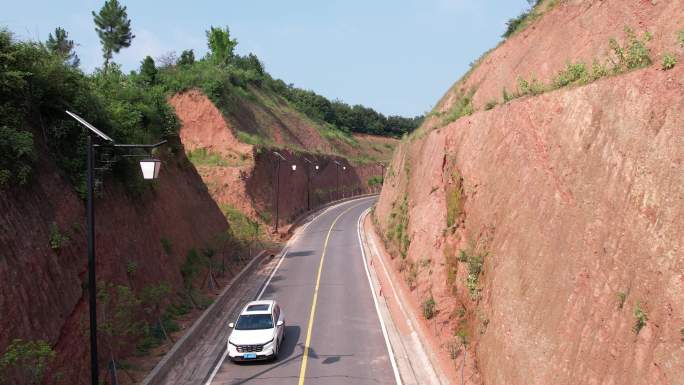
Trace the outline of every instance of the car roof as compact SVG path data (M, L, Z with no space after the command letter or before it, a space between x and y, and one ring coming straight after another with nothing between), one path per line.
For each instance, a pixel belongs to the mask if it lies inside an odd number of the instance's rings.
M277 303L273 300L261 300L259 301L252 301L246 304L241 313L241 314L270 314L274 305Z

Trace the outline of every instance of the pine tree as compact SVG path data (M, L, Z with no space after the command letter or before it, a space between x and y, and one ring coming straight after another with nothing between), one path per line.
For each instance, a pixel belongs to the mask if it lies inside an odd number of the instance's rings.
M67 64L73 67L78 67L80 60L74 51L75 45L73 41L68 39L68 34L62 27L56 27L54 36L50 33L46 42L46 46L49 51L62 57Z
M147 55L141 63L140 72L141 79L146 83L149 84L154 84L156 80L157 70L155 63L153 58Z
M193 64L194 64L195 60L194 53L192 49L188 50L184 50L181 54L177 64L181 66L189 66Z
M104 60L104 71L106 72L109 66L110 61L114 53L118 53L122 48L129 47L134 36L131 31L130 24L130 20L127 15L126 7L119 4L118 0L107 0L99 13L92 12L96 26L95 29L101 41Z

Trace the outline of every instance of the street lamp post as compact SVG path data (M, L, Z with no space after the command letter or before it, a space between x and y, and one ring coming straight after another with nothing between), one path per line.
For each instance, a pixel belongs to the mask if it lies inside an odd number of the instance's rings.
M275 185L276 183L275 192L275 216L274 229L274 233L278 233L279 211L279 187L280 161L282 160L286 161L287 160L283 155L276 151L273 151L273 154L277 156L276 172ZM296 172L297 165L292 163L291 168L292 172Z
M385 170L385 164L381 163L379 163L380 166L382 171L381 176L380 187L384 186Z
M318 165L314 165L310 160L305 157L302 158L308 163L307 168L307 211L311 211L310 198L310 188L311 170L311 166L315 166L316 171L318 169Z
M273 154L277 156L276 164L275 193L275 214L274 229L274 233L277 233L278 229L279 213L279 180L280 160L286 160L285 157L278 152L273 150Z
M336 176L337 184L336 188L337 194L337 198L339 201L340 197L340 185L339 168L343 165L336 160L334 160L334 162L336 165L336 171L337 175Z
M117 144L111 138L76 114L66 110L66 113L88 129L86 154L87 170L87 195L86 214L88 266L89 317L90 337L91 379L91 385L99 385L99 370L97 340L96 284L95 238L94 205L94 148L99 147L107 147L137 149L147 149L151 150L165 143L166 139L156 144ZM157 179L161 162L157 159L146 159L139 162L145 179ZM93 143L94 134L107 144L100 145Z

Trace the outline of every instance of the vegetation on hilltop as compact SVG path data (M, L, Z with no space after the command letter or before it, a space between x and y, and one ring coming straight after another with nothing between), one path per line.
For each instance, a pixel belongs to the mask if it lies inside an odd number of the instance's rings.
M159 65L149 56L144 59L139 70L125 74L119 65L111 61L113 54L130 45L134 37L125 8L115 0L107 0L99 13L92 12L102 45L104 60L103 68L86 75L78 66L79 62L74 50L76 45L63 28L58 27L46 42L17 41L7 29L0 30L0 188L27 183L30 179L32 164L35 159L34 142L36 134L40 135L55 157L57 164L80 191L84 191L85 130L63 112L69 110L76 112L120 142L152 142L162 138L176 135L179 124L176 116L166 100L170 94L191 88L201 88L225 114L230 114L243 99L262 103L259 94L278 95L295 109L320 125L329 136L346 137L355 132L398 137L413 130L421 123L422 117L406 118L395 116L386 117L372 109L358 105L350 106L340 101L331 101L311 91L303 90L271 77L255 54L239 55L234 52L237 41L231 38L229 29L211 27L207 34L209 54L197 61L192 50L183 51L178 59L174 55L161 58ZM127 174L133 163L116 162L115 174ZM144 186L138 178L127 177L126 181L136 191Z

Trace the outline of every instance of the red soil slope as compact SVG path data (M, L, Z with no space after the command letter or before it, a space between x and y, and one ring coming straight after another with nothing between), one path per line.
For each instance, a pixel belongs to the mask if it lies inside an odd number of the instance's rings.
M260 219L265 215L271 218L275 215L274 186L277 157L268 148L259 148L239 142L234 135L235 130L207 97L196 89L173 96L170 101L182 123L180 137L187 151L204 148L209 152L223 156L224 164L197 165L198 170L215 201L220 205L226 204L238 209L253 219ZM354 166L343 157L286 150L277 150L288 159L280 164L280 189L279 216L281 225L286 225L307 209L307 188L309 192L310 207L314 207L337 198L338 168L333 161L336 160L345 166L346 170L339 169L339 186L344 195L365 193L371 191L367 183L369 178L381 175L381 166L374 164ZM379 149L378 154L386 151L385 144L394 145L394 139L379 139L368 136L358 136L359 142L370 143L368 151L374 146ZM298 126L289 125L287 130L300 134ZM304 158L320 166L317 172ZM240 126L240 130L248 132L257 130ZM268 127L267 130L282 131L282 127ZM297 165L297 171L292 172L291 164ZM326 141L317 134L318 142ZM311 176L307 182L309 171Z
M61 384L76 385L89 383L89 350L87 327L87 262L85 246L85 214L83 202L54 166L45 149L41 147L32 184L20 188L0 191L0 247L2 254L0 261L0 316L0 352L14 339L43 339L53 345L57 354L53 367L58 369ZM182 156L165 155L163 159L163 167L153 189L137 197L131 197L120 184L111 178L105 179L102 194L96 201L96 251L98 280L129 286L135 291L151 284L166 282L175 290L182 290L181 266L189 249L204 247L218 234L228 229L225 219L207 192L193 166ZM59 226L60 232L69 238L58 251L49 246L49 225L54 222ZM162 237L171 241L171 252L167 255L161 244ZM100 348L103 374L108 351L104 345ZM133 346L123 346L124 354L131 352Z
M387 181L375 214L383 233L391 227L392 204L407 194L410 242L407 261L416 263L431 257L430 273L420 270L415 294L422 302L431 292L438 304L437 328L441 341L448 341L461 326L467 330L476 362L467 363L471 372L481 372L481 383L492 384L677 384L684 378L684 344L681 333L684 323L684 256L682 252L684 227L684 119L684 67L670 71L646 70L567 91L561 91L513 102L494 111L477 113L402 147L391 168L400 171L409 163L411 170ZM471 300L466 283L469 267L458 262L455 295L448 283L448 261L473 243L479 252L487 252L478 286L482 290L477 300ZM456 169L463 179L462 216L454 234L446 228L447 193ZM647 313L648 322L637 335L633 329L637 306ZM462 306L467 310L464 324L454 312ZM627 296L621 309L619 292Z
M684 29L683 2L563 1L529 27L493 51L465 80L465 84L479 84L474 106L479 109L489 98L500 97L503 86L514 89L517 76L534 74L545 81L569 61L590 60L612 36L620 37L625 24L639 31L650 30L655 38L649 45L656 64L647 69L603 79L588 85L521 99L458 120L440 129L440 118L432 117L395 155L375 213L376 222L412 289L418 305L432 295L437 305L436 321L427 328L435 334L448 364L460 369L463 354L450 361L448 347L461 347L457 333L466 336L469 361L465 364L468 383L504 384L680 384L684 375L684 187L684 86L683 49L676 44L676 32ZM408 202L406 213L409 246L404 263L396 237L404 196ZM460 252L483 256L484 264L476 282L468 284L469 268ZM659 70L660 57L666 49L679 57L680 64L670 71ZM638 308L647 315L645 325L636 333ZM462 82L444 98L441 108L446 109ZM452 209L453 227L447 227L447 209Z
M654 62L660 63L664 52L682 52L676 32L684 28L684 2L678 0L674 1L572 0L560 0L540 18L491 52L485 55L471 73L444 96L435 110L446 112L455 100L456 91L476 88L473 104L476 109L481 109L490 99L501 103L504 86L511 93L517 89L517 77L534 78L548 83L568 62L585 62L590 68L594 58L602 64L606 61L609 49L608 41L612 37L620 41L624 38L624 28L629 27L639 34L648 31L654 36L649 46L652 50ZM544 4L552 3L546 0Z

